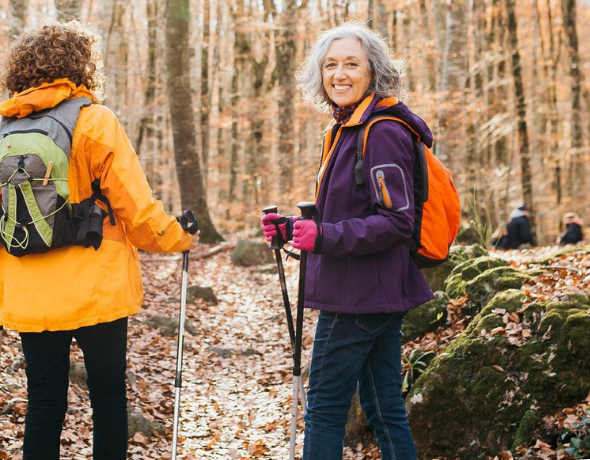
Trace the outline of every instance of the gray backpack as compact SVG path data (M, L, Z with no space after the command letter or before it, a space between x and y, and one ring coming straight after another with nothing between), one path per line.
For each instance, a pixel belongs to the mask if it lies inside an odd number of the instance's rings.
M88 220L92 207L100 213L101 240L104 212L94 204L97 195L89 206L86 202L86 216L77 216L69 200L68 172L73 133L81 107L92 104L89 98L74 98L63 102L52 108L37 112L23 118L3 118L0 124L0 184L2 195L2 207L0 211L0 240L10 254L17 256L46 252L52 249L73 244L82 244L77 235L77 229L82 221Z

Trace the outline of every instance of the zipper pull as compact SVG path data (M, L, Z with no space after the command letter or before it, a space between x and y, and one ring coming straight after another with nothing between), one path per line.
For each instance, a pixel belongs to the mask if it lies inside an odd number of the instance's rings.
M48 164L44 178L42 185L45 186L46 186L50 177L50 174L53 167L54 163L53 161L49 161Z
M388 191L385 183L385 179L383 171L377 170L376 176L379 186L379 199L387 209L392 209L392 203L391 198Z

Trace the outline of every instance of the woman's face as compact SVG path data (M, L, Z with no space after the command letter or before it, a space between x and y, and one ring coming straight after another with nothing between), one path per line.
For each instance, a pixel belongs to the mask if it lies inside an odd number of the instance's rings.
M359 40L351 37L332 41L322 65L322 79L324 88L330 99L340 107L348 106L362 99L370 85L371 75L369 64L366 54Z

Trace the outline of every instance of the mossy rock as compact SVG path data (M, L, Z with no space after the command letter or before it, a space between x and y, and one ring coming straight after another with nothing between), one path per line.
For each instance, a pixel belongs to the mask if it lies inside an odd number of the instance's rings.
M88 375L85 366L84 362L70 361L70 366L68 375L69 379L73 384L77 384L80 388L84 389L88 389L87 384L87 379Z
M137 432L141 433L147 437L147 438L151 438L155 433L164 433L164 429L162 425L156 422L150 420L142 414L134 411L128 406L128 433L129 437L133 437Z
M420 269L426 281L430 288L433 292L440 291L444 291L445 282L448 277L459 262L450 259L439 266Z
M375 445L376 441L373 428L368 422L365 413L362 408L360 402L357 390L351 401L351 406L348 415L345 431L345 436L343 442L345 446L355 447L359 444L366 445Z
M472 280L485 271L497 267L501 267L509 265L506 261L486 255L466 260L455 267L445 282L445 291L450 298L458 298L466 295L465 287L467 283Z
M204 286L192 285L187 288L187 302L194 303L197 299L201 299L208 303L216 305L218 304L218 300L214 292L212 287Z
M534 440L534 432L540 422L539 418L536 411L531 409L525 412L521 420L518 428L516 432L515 437L512 448L514 450L519 447L524 446L529 446Z
M450 299L443 291L436 291L434 299L416 308L409 311L406 316L402 328L402 343L406 343L429 332L433 332L440 326L444 325L446 321L447 306L448 306Z
M485 247L480 244L473 244L469 245L455 245L451 246L449 255L449 259L455 261L459 263L469 260L488 255L489 253Z
M576 246L561 248L554 253L548 254L541 258L536 261L539 265L549 265L555 261L563 256L574 253L583 254L590 254L590 246L586 245L581 246Z
M486 270L472 280L465 283L465 292L471 304L478 310L488 302L496 293L510 289L520 289L524 282L532 279L532 276L511 267L501 266Z
M162 336L170 337L175 335L178 328L178 318L173 318L161 316L154 316L145 320L144 324L154 329L157 329ZM193 336L196 332L196 328L189 320L185 319L184 327L186 332L190 333Z
M462 223L459 228L459 230L456 239L456 243L469 244L480 243L481 239L480 235L477 230L476 226L470 223Z
M448 261L436 267L424 268L421 271L432 291L443 291L445 288L445 282L456 266L468 260L489 254L485 248L478 244L468 246L454 245L450 248Z
M239 240L231 255L231 259L234 264L240 266L251 266L268 264L274 261L273 251L270 250L268 244L265 240L257 238Z
M464 332L436 358L414 384L406 399L410 422L420 458L459 457L463 460L483 459L513 447L515 443L529 443L534 418L542 419L565 407L570 407L584 400L590 390L590 317L587 304L572 302L534 302L524 308L527 298L523 291L510 289L495 295L472 321ZM511 342L509 335L483 333L481 329L491 330L490 326L503 323L504 310L520 314L520 326L529 333L517 343ZM527 412L533 410L535 417Z

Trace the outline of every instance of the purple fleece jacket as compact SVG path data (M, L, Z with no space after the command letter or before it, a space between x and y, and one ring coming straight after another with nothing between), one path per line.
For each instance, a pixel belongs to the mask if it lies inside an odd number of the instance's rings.
M374 313L403 312L432 300L433 294L411 256L409 247L403 242L412 236L414 223L413 178L412 174L414 158L412 134L405 126L395 121L385 120L373 124L369 132L363 164L363 178L367 187L355 184L356 145L359 127L372 113L384 111L407 122L426 145L432 146L432 133L424 121L409 110L407 106L393 98L379 100L372 95L364 100L347 123L341 126L332 121L325 132L322 162L318 176L316 204L322 224L323 240L320 254L309 253L307 260L305 307L340 313Z

